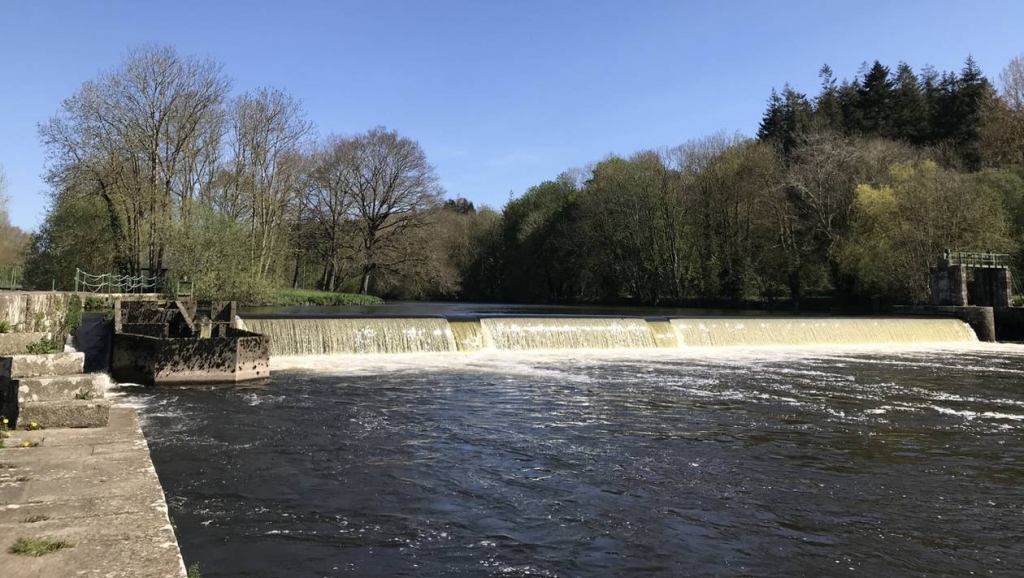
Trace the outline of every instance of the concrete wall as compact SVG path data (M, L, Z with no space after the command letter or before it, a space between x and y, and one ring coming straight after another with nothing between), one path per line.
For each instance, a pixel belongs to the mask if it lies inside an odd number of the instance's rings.
M0 320L8 321L14 328L15 332L52 332L57 330L63 323L66 314L68 294L56 292L0 292Z
M996 327L996 333L998 341L1024 341L1024 308L1020 307L1006 307L1004 308L996 308L994 311Z
M158 385L166 384L235 382L269 377L269 337L245 331L232 329L227 337L158 339L153 337L119 333L114 335L111 373L119 381Z

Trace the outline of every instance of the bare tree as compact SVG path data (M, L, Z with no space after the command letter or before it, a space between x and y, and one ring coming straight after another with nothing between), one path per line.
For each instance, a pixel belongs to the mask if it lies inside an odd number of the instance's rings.
M356 140L337 137L330 137L312 153L307 181L305 201L307 214L315 233L315 249L325 264L319 285L325 290L334 291L345 263L353 258L356 231L353 218L354 210L354 197L352 193L358 186L355 170L358 166Z
M162 269L175 206L192 197L198 181L199 166L210 166L198 160L217 141L218 119L230 84L217 62L180 56L170 47L147 46L129 52L119 68L101 74L97 80L84 83L79 92L63 102L62 110L39 129L52 161L47 177L57 194L69 192L99 196L104 202L117 243L117 265L121 270L138 271L144 254L149 268Z
M0 266L17 264L21 262L23 253L28 243L28 234L10 223L8 209L10 200L7 191L7 178L2 166L0 166Z
M982 110L982 121L980 129L979 148L986 165L990 167L1003 167L1024 164L1024 56L1019 56L1010 61L1000 75L1000 90L997 98L986 98Z
M399 250L401 237L412 229L422 226L426 221L427 211L438 204L443 193L433 167L427 161L425 153L419 143L380 126L353 138L352 170L353 186L350 192L352 197L352 213L356 220L360 240L361 268L360 292L367 294L375 271L399 268L408 257L406 253Z
M270 271L275 253L283 236L284 221L290 207L295 203L301 186L302 150L313 129L298 101L279 89L261 89L253 93L244 94L233 101L231 109L234 178L231 184L236 198L246 199L244 204L250 226L252 261L255 272L260 276L266 276Z
M1024 112L1024 55L1013 58L1000 73L1000 95L1011 110L1019 112Z

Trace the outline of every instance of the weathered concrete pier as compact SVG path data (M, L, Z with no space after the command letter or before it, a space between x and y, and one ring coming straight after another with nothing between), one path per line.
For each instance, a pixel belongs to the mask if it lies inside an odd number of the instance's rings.
M150 302L119 302L115 304L113 347L111 373L118 381L154 385L166 385L182 383L213 383L236 382L268 378L270 374L269 363L269 340L266 336L236 327L236 302L206 302L184 301Z

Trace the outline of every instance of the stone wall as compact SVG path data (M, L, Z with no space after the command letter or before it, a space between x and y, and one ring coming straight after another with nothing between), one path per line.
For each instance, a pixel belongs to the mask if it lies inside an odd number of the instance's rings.
M13 326L15 332L53 332L59 329L63 323L66 313L69 293L49 292L0 292L0 319L9 323Z
M45 332L23 332L21 333L10 333L0 334L0 355L11 355L27 353L29 345L42 339L50 337L50 334Z

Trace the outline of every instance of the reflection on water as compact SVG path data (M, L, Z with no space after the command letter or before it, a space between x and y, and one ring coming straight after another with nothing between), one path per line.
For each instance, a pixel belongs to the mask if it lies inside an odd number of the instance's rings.
M139 406L186 560L199 562L206 577L224 576L829 576L1016 575L1024 558L1022 515L1024 470L1024 348L976 345L927 351L809 349L796 354L777 351L685 354L655 350L625 354L580 352L294 358L275 359L274 379L258 387L130 390L122 399Z

